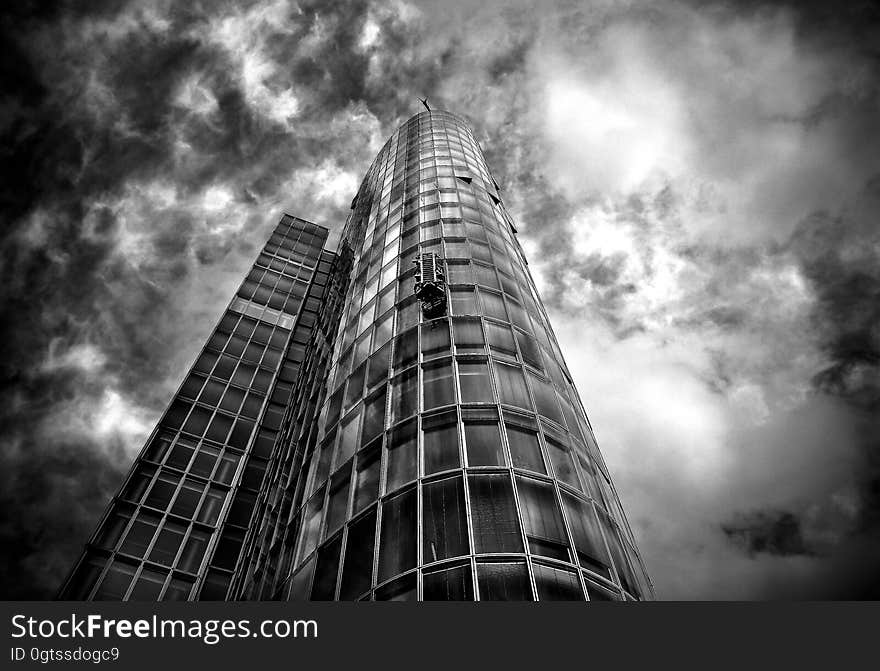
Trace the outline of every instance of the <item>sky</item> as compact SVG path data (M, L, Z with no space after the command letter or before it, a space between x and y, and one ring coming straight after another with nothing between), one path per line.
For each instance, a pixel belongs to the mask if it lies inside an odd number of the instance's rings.
M0 102L0 236L0 598L51 599L251 262L284 211L340 231L360 178L397 125L421 110L417 97L469 118L503 194L660 599L880 599L880 12L869 2L823 8L820 3L489 1L237 2L103 1L46 3L22 0L0 13L0 73L6 84Z

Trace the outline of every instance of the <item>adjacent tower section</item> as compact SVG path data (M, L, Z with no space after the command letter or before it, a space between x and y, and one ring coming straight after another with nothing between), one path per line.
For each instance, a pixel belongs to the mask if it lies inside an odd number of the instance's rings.
M334 256L323 251L328 229L285 214L254 263L113 500L61 592L61 598L80 600L184 600L225 598L285 414L326 289Z
M403 123L380 151L355 195L336 255L322 250L328 230L286 215L224 315L135 464L63 590L63 598L102 599L459 600L592 600L652 598L652 589L606 467L530 273L512 221L471 130L462 118L444 111L426 111Z

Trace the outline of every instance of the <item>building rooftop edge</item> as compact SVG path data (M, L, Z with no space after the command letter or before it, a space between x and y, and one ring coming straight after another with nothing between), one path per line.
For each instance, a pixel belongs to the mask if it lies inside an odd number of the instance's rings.
M436 113L442 113L450 115L459 119L467 123L469 123L467 119L462 115L446 109L436 108L438 109L424 110L416 113L410 116L400 124L401 126L418 117L424 115L430 115Z
M302 218L297 215L291 213L286 210L282 210L282 215L287 216L304 221L308 223L326 231L329 233L330 229L327 227L316 223L310 220Z

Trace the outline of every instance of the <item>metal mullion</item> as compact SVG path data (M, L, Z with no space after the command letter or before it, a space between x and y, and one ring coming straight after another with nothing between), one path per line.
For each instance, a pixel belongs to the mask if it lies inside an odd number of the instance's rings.
M155 601L159 602L163 601L165 596L169 589L172 581L174 577L174 570L172 567L167 573L163 584ZM181 548L183 547L183 543L181 543Z
M380 536L382 516L384 506L381 496L376 505L376 520L374 524L374 538L372 552L372 567L369 586L368 590L369 594L369 600L373 600L373 591L378 575L378 569L380 542ZM355 599L357 601L357 594Z
M349 466L349 475L348 490L346 498L346 506L341 527L345 527L353 515L354 496L357 485L357 475L358 471L357 467L360 461L360 453L362 448L358 448L355 452ZM328 506L329 504L329 487L328 489ZM319 546L327 540L325 539Z
M462 469L461 472L463 491L465 503L466 521L469 545L469 552L468 556L471 575L474 601L479 601L479 594L475 560L476 553L476 549L471 500L469 488L469 476L466 469Z
M527 547L526 549L525 564L527 571L529 584L532 591L533 601L539 602L540 598L538 594L534 573L533 557Z
M560 484L554 476L551 480L557 506L562 517L564 527L569 547L569 555L570 563L576 566L576 571L584 596L585 601L590 599L586 589L585 581L578 556L573 534L564 503ZM588 496L587 498L588 504L592 505Z
M622 585L612 553L610 551L610 545L608 539L605 537L606 533L594 501L589 500L588 504L598 525L599 531L609 562L609 567L611 571L610 581L614 584L615 588L619 593L625 591Z
M128 601L137 583L144 568L143 558L136 567L129 584L124 593L120 601L124 602Z
M529 573L532 590L533 600L537 600L537 596L531 578L531 565L527 562L531 554L522 514L522 506L520 502L518 489L515 480L513 468L506 469L508 478L513 492L514 502L520 529L521 539L523 546L523 552L526 556L526 566Z
M423 549L424 543L423 539L424 529L423 519L424 515L424 498L422 478L417 476L415 492L416 494L416 528L415 532L416 554L415 570L416 578L416 601L420 600L421 581L420 577L421 569L423 562Z

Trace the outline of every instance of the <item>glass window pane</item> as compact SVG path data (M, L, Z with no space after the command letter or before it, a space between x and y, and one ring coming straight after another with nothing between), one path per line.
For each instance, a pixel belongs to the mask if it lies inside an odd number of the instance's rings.
M159 476L154 483L144 502L147 506L161 510L165 510L170 502L179 482L180 476L165 472L160 472Z
M483 313L488 316L504 321L509 321L501 294L483 289L481 289L480 294L483 307Z
M383 346L391 339L394 311L390 311L377 322L373 343L373 351Z
M549 484L518 476L516 479L526 536L531 553L568 561L569 557L567 549L568 543L564 525L553 487Z
M590 581L586 581L587 592L590 601L616 601L620 600L619 595Z
M508 404L528 409L532 408L529 400L522 369L517 366L512 366L495 362L496 379L498 386L499 395L502 403Z
M380 449L376 448L360 454L358 460L353 514L355 515L371 503L377 499L380 474Z
M387 378L389 366L390 348L390 344L386 344L370 357L368 364L368 375L367 386L370 388L374 387Z
M417 385L418 381L417 370L413 368L394 378L392 385L391 414L392 415L391 422L395 423L416 413L418 408L418 390Z
M310 600L324 600L331 601L335 598L337 579L342 542L341 536L320 549L318 553Z
M473 279L470 264L468 263L447 263L447 275L449 284L473 284Z
M227 449L221 458L220 462L214 475L214 479L224 484L230 484L235 473L240 457L238 453Z
M492 259L489 246L487 244L471 240L470 245L473 255L477 259L491 263Z
M292 601L300 601L309 600L310 596L310 584L314 573L315 563L315 558L313 557L301 568L292 576L289 598Z
M344 467L343 472L334 476L331 487L328 505L326 529L324 535L325 538L332 536L335 532L345 521L347 517L350 477L350 472L349 467Z
M534 431L511 424L505 424L512 459L514 467L526 469L544 474L546 472L537 435Z
M423 601L472 601L474 598L472 577L470 564L449 569L423 573Z
M374 510L363 517L349 527L346 545L342 579L340 589L339 600L353 600L371 588L372 577L373 555L376 519L376 511Z
M340 438L337 453L333 467L337 468L350 459L354 454L358 448L358 434L360 426L361 413L359 409L353 412L341 422Z
M584 595L577 575L572 571L546 566L539 564L534 564L534 577L539 600L544 601L584 601Z
M413 329L393 339L394 345L393 364L396 369L404 368L417 360L418 356L418 344L417 329Z
M121 536L132 515L132 511L134 507L125 506L123 507L118 507L110 517L103 523L101 531L95 543L99 547L109 549L113 549Z
M120 552L138 557L143 557L152 539L161 518L160 516L142 510L138 515L131 527L130 527L120 548Z
M258 368L253 364L241 362L235 370L235 375L232 376L232 384L236 384L242 387L246 387L250 386L254 373ZM270 373L265 373L266 375L270 375ZM257 376L259 379L259 374Z
M453 411L423 418L423 436L424 470L426 476L440 471L460 467L460 461L458 441L457 414Z
M484 265L479 263L473 264L476 283L488 286L495 289L500 289L500 285L495 271L493 267Z
M376 601L416 601L416 574L412 573L401 577L391 582L376 590L375 597Z
M187 478L183 483L171 509L173 514L192 519L200 500L202 497L202 490L206 487L201 483Z
M156 467L148 467L142 464L132 476L126 485L122 493L122 498L136 503L140 501L152 481L152 477L156 470Z
M304 515L302 527L300 533L299 547L297 553L296 565L300 564L315 548L318 542L323 515L324 497L325 490L321 489L309 499Z
M469 475L468 484L470 493L475 549L477 553L508 552L523 552L520 528L511 484L507 475L501 474Z
M213 374L214 376L223 380L228 380L236 366L238 359L234 357L226 355L220 357L214 369Z
M599 509L598 514L599 520L604 532L617 574L622 587L628 592L634 595L640 595L630 566L617 530L617 526L612 522L609 516Z
M186 525L167 520L158 536L149 556L149 560L169 566L172 566L187 529Z
M377 307L377 315L383 315L394 304L396 285L393 285L382 292L379 297L379 301Z
M144 459L155 462L161 462L170 445L172 440L172 436L159 434L152 441L144 456Z
M206 405L215 406L223 394L224 388L225 387L224 383L209 379L201 393L199 400Z
M424 411L430 409L454 403L454 384L451 361L447 361L423 366Z
M206 550L209 536L206 532L194 528L191 532L178 562L178 569L192 573L196 573L200 566Z
M166 465L183 470L187 467L194 452L196 443L184 438L179 438L168 457Z
M458 353L477 352L483 352L485 347L485 341L481 321L475 318L455 318L453 322L455 343Z
M240 407L245 395L244 391L235 387L227 388L219 407L224 410L233 413L237 413Z
M226 519L226 523L244 527L248 525L256 502L256 494L239 488L235 496Z
M391 432L388 450L386 482L386 493L390 493L404 484L416 478L417 472L417 455L416 424L414 420L405 424Z
M90 556L80 564L71 580L70 584L65 589L62 598L66 600L85 600L93 588L98 577L103 570L106 561L104 557L100 556L95 556L90 553Z
M533 601L528 574L525 563L516 563L477 563L477 572L479 591L481 601Z
M515 334L523 361L532 366L538 369L543 369L542 358L536 341L533 337L515 329Z
M436 319L421 325L421 349L423 356L430 357L450 351L450 341L449 324L447 320L443 319Z
M546 443L550 460L552 465L557 479L576 488L580 489L580 486L571 453L567 447L548 437Z
M141 573L129 597L129 601L157 601L168 573L153 570L148 568L144 568Z
M488 363L484 361L463 361L458 362L461 395L462 403L493 403L492 389L489 377Z
M355 370L349 378L343 405L343 411L347 410L360 400L363 394L364 378L366 370L366 364L362 364Z
M469 466L494 466L505 465L506 463L497 422L470 422L465 420L464 427L465 441Z
M552 386L548 383L529 373L530 382L535 400L537 411L542 415L557 422L560 426L565 424Z
M486 322L486 329L488 342L492 351L515 356L516 352L513 335L509 326L492 322Z
M211 569L208 572L199 595L199 600L208 601L222 601L226 598L230 581L231 581L231 574L225 573Z
M521 305L517 301L513 300L508 297L507 302L508 309L511 316L512 323L525 331L531 331L531 324L529 319Z
M136 567L116 559L109 568L101 584L94 595L94 600L102 601L104 600L111 601L122 600L126 593L136 570Z
M320 453L313 457L310 478L310 492L316 491L325 481L329 474L334 451L335 433L330 433L324 440L322 445L315 450L320 449Z
M452 314L457 315L472 315L479 314L476 303L476 295L473 287L455 288L451 290L451 294Z
M427 563L468 554L469 550L465 504L462 481L460 476L423 485L423 515L422 519L423 529L423 562Z
M206 444L202 444L190 468L190 472L194 474L205 478L209 478L212 472L217 459L220 453L220 449ZM215 421L223 415L218 415L215 415ZM233 421L229 418L229 427Z
M381 539L379 554L378 581L382 582L415 566L416 562L416 493L414 488L404 493L384 502L382 510Z
M215 525L226 496L226 491L217 487L212 486L209 490L203 501L198 517L198 521L210 525Z
M386 387L383 386L381 390L367 400L364 406L364 422L361 440L361 446L364 446L370 442L376 437L381 434L384 428L386 397Z
M163 597L163 601L187 601L192 590L193 582L188 579L177 577L173 577Z
M563 503L571 531L579 561L582 566L603 575L609 575L610 560L607 553L598 522L592 505L564 492L563 497Z
M580 468L581 476L585 484L586 489L585 493L595 500L601 502L601 496L599 488L597 471L595 466L591 459L584 454L578 454L578 461ZM585 449L581 446L581 450Z

